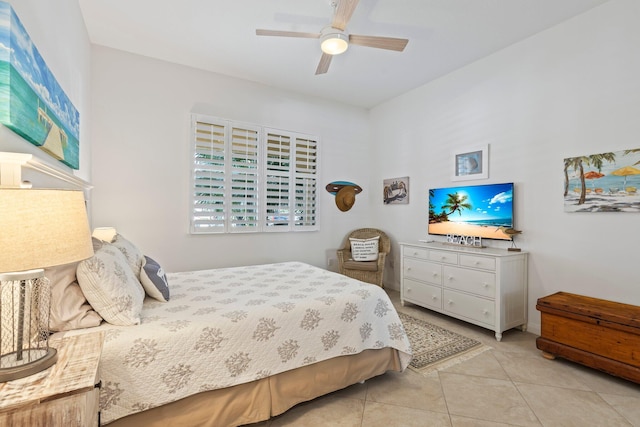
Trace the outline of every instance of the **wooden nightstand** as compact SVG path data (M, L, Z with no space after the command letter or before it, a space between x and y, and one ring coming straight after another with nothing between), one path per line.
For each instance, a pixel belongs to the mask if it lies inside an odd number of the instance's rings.
M72 336L50 341L50 346L58 350L58 358L57 363L47 370L28 377L0 384L0 426L48 427L53 426L65 426L90 427L99 425L99 388L100 384L99 365L104 336L103 332Z

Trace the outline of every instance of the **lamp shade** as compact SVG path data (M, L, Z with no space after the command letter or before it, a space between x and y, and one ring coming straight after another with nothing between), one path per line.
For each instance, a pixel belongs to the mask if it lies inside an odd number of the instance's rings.
M8 188L0 190L0 273L21 271L56 266L87 259L93 255L93 248L83 192L71 190L37 189L20 189Z
M92 237L96 238L96 239L111 243L113 242L117 234L116 228L112 227L98 227L93 230Z

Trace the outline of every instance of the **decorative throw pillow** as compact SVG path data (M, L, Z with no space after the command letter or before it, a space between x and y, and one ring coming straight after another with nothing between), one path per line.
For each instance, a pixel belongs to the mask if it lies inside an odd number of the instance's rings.
M145 290L147 295L157 300L165 302L169 300L169 289L166 275L163 269L156 261L145 255L142 269L140 273L140 280Z
M124 255L128 263L136 278L140 281L140 273L144 259L143 253L131 242L118 233L115 238L115 240L111 244L120 250Z
M51 292L49 326L49 331L61 331L93 327L100 325L102 318L91 306L80 288L76 280L76 271L78 263L73 263L45 269L45 277L49 279Z
M103 242L102 246L96 251L94 256L79 263L77 269L77 279L81 289L89 303L106 321L115 325L134 325L140 323L140 315L145 295L144 290L129 266L125 257L122 252L111 244Z
M379 236L375 236L377 237L365 239L350 238L351 250L353 260L358 261L372 261L378 259L379 245Z

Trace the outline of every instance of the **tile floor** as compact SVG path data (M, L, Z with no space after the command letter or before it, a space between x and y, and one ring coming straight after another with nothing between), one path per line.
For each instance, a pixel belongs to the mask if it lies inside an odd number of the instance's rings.
M450 426L454 427L519 426L640 426L640 386L561 359L551 361L543 358L535 345L536 335L515 330L505 332L501 342L496 341L492 332L412 305L400 306L398 292L390 291L391 299L399 310L481 341L493 348L469 360L426 376L407 370L403 373L388 373L365 382L297 406L277 417L251 427L273 427L288 426L305 427L336 426L343 427Z

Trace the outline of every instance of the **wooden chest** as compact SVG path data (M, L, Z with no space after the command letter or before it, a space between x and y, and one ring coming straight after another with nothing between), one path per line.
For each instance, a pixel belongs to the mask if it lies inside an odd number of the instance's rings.
M541 313L541 335L536 341L537 348L543 351L543 356L550 359L561 357L608 373L640 384L640 307L563 292L554 294L538 299L536 307Z

